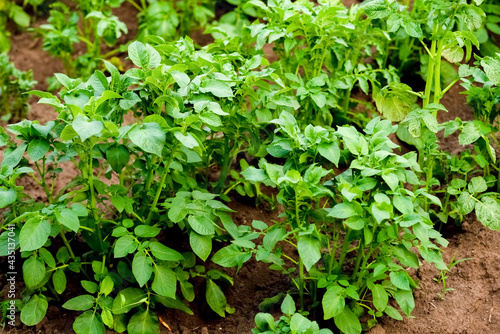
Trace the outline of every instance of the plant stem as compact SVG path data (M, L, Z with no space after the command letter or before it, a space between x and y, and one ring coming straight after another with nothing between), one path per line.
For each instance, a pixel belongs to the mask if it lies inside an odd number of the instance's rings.
M304 309L304 267L303 263L302 258L299 258L299 286L300 310L303 311Z
M96 199L95 191L93 181L94 176L93 171L93 155L92 157L93 150L92 146L89 151L88 181L91 195L90 208L93 214L94 219L94 223L96 227L97 235L102 250L104 249L101 228L100 224L100 220L97 212Z
M72 259L75 260L76 257L62 229L61 229L59 233L62 239L64 244L68 250L69 253Z
M174 149L171 153L167 162L165 165L163 173L153 201L151 205L149 210L150 210L145 223L146 225L150 225L155 211L156 211L156 207L160 196L167 176L168 176L169 172L169 167L173 159L173 157L175 152Z

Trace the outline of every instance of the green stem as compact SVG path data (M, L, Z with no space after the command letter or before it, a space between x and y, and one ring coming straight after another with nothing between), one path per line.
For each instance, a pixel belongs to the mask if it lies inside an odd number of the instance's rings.
M90 206L91 211L92 211L96 228L98 239L100 241L101 249L104 250L103 243L102 234L99 217L97 211L96 199L95 190L93 182L94 177L93 170L93 147L91 147L89 151L89 157L88 172L87 174L91 197Z
M437 50L434 62L435 64L434 85L434 103L439 103L439 102L441 98L441 78L440 74L441 62L441 56L443 49L443 47L444 43L442 39L438 41L437 46ZM438 111L435 111L435 117Z
M338 267L341 273L342 270L342 267L344 263L346 255L347 255L348 251L347 252L349 245L349 237L352 230L350 228L346 231L346 235L345 233L343 244L340 257L338 263Z
M225 134L224 139L224 154L221 173L219 178L219 182L217 186L217 193L221 192L224 187L227 177L229 168L229 164L231 163L229 158L230 152L229 143L229 139Z
M62 229L61 228L60 233L59 233L62 239L64 244L68 250L69 253L72 259L75 260L76 257Z
M150 225L159 199L167 176L168 176L169 172L169 167L173 159L173 158L175 151L173 150L170 155L169 159L165 165L163 173L161 177L160 182L158 187L153 201L151 205L149 210L150 210L146 220L146 225Z
M300 310L303 311L304 309L304 280L304 267L303 263L302 258L299 258L299 286L300 306Z

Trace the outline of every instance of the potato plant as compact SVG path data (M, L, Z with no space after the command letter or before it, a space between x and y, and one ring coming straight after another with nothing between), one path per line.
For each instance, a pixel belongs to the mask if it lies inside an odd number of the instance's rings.
M0 53L0 119L3 121L7 121L11 120L18 121L27 116L29 108L28 100L29 96L27 94L37 82L33 80L33 73L31 70L26 72L18 70L12 62L10 62L9 56L5 53Z

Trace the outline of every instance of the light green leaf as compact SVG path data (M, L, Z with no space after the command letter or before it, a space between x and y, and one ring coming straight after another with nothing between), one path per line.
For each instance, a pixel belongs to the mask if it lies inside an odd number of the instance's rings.
M39 139L35 139L31 141L30 140L27 151L28 154L33 161L37 161L43 158L49 150L50 148L50 144L47 140Z
M295 303L292 297L288 294L287 294L282 303L281 307L281 311L286 315L291 316L296 312L296 308Z
M75 319L73 325L73 329L76 334L105 334L105 328L103 323L99 314L90 310L85 312Z
M0 187L0 209L2 209L14 203L16 203L15 202L17 198L17 194L15 190L2 187Z
M77 133L80 138L82 142L91 137L100 134L104 127L103 122L95 120L89 122L86 117L80 114L75 117L75 118L72 124L73 129Z
M498 86L500 86L500 56L496 55L498 56L495 58L489 57L485 57L481 60L481 64L489 80L494 84Z
M87 295L80 295L76 297L69 300L62 305L62 307L67 309L70 310L81 311L85 311L93 307L96 301L94 297L90 295L86 294Z
M373 303L376 308L380 311L384 311L385 310L388 303L388 294L383 286L379 284L375 284L371 290L372 291L373 299Z
M127 313L133 308L142 304L147 300L147 296L142 289L130 287L120 291L113 301L113 305L112 312L115 314L122 314Z
M309 235L304 235L299 237L299 240L297 246L298 252L307 270L309 271L313 265L317 263L321 258L321 245L320 241L316 238Z
M35 217L28 220L24 225L21 230L19 238L20 238L21 251L32 251L37 249L43 246L47 241L51 231L51 227L50 223L46 220L42 220L41 221L39 217Z
M410 291L410 283L409 278L407 273L403 271L394 271L389 274L391 282L395 286L400 289Z
M486 182L483 177L477 176L479 177L473 177L468 185L468 189L471 194L480 193L485 192L488 188Z
M341 219L345 219L353 216L357 216L362 214L362 209L359 203L355 202L350 202L352 203L340 203L336 205L332 208L328 214L328 216Z
M31 255L27 260L25 260L22 267L23 275L24 282L29 289L35 287L42 282L44 278L46 273L46 269L44 264L42 260Z
M467 122L464 126L459 135L459 144L462 145L468 145L473 143L478 140L481 136L480 128L479 127L476 123L472 122Z
M159 295L175 299L176 295L176 291L177 281L176 274L168 266L164 265L156 265L153 270L155 276L152 285L152 289Z
M131 141L145 152L154 154L158 156L162 156L162 150L166 140L166 134L158 123L151 122L149 123L145 123L142 125L138 125L134 127L128 134Z
M217 80L211 79L203 82L202 83L200 87L200 91L204 93L212 93L214 96L222 98L229 97L233 97L233 92L230 86L225 82Z
M193 250L194 253L204 261L206 261L211 252L212 248L212 240L211 236L207 235L200 235L193 231L191 231L190 236L190 245Z
M65 226L69 229L74 232L76 232L80 229L80 224L79 219L76 213L72 210L65 208L61 209L57 209L55 210L55 214L57 221L61 224Z
M361 334L362 328L360 322L357 316L345 305L344 311L334 318L335 325L345 334Z
M22 323L28 326L33 326L41 322L45 316L48 308L48 303L46 299L43 295L38 295L34 294L31 298L23 307L21 310L20 318Z
M499 201L492 196L484 196L480 202L476 203L476 214L479 221L484 225L490 229L496 231L500 230L500 205Z
M144 251L138 251L135 255L132 264L132 271L140 287L144 286L151 276L153 271L152 266L152 259L146 255Z
M222 317L225 317L225 312L227 304L226 298L224 294L218 285L214 283L211 279L207 278L206 293L206 298L207 302L212 309L214 311Z
M326 292L323 296L322 303L324 314L324 319L327 320L333 317L337 317L338 315L342 313L345 307L345 299L343 296L343 288L339 286L333 286L328 288Z
M211 220L207 217L202 215L196 216L190 215L189 217L188 215L188 220L189 224L193 230L197 233L201 235L213 235L215 232L214 226Z
M158 242L154 241L152 242L151 242L149 246L151 251L153 255L154 256L158 259L166 261L182 261L184 258L181 253L178 252Z
M152 311L144 310L133 315L130 319L128 324L127 329L128 334L156 334L160 333L159 323L156 315Z

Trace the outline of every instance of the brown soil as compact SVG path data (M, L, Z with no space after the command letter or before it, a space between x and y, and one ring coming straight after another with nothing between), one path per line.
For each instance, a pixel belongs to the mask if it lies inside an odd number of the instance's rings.
M370 334L389 334L402 333L413 334L430 333L495 334L500 333L500 277L500 234L484 227L471 216L461 228L453 229L449 238L450 244L444 251L445 260L449 262L455 254L455 259L472 258L459 264L449 272L445 287L455 289L446 293L443 300L439 295L443 287L433 279L440 273L429 264L424 264L416 277L419 281L419 287L415 292L416 305L412 318L396 321L386 317L381 319L381 324L371 330ZM173 334L226 334L249 333L254 324L253 319L258 310L258 305L263 299L287 290L290 286L288 278L268 269L267 265L249 260L237 274L235 270L226 270L234 278L235 286L224 289L229 303L235 310L234 314L219 319L204 303L193 303L194 317L174 310L166 310L159 313L160 318L171 327ZM38 89L47 89L46 78L63 71L62 64L41 50L41 42L33 39L31 33L12 33L11 59L17 67L23 70L33 69ZM50 306L47 316L41 323L33 327L19 326L8 333L72 333L72 322L79 313L66 311L56 306ZM238 200L234 200L228 205L235 210L234 219L237 224L249 224L255 219L270 223L278 217L276 212L271 213ZM459 94L461 87L455 86L442 101L450 112L441 114L440 122L458 117L464 120L472 119L472 112L465 104L465 97ZM39 120L42 124L57 116L50 107L33 102L29 119ZM125 3L125 7L115 12L129 25L128 39L137 31L136 11ZM45 197L42 190L29 178L19 180L28 194L41 200ZM77 174L73 165L65 165L55 187L60 188ZM452 135L440 148L456 153L461 149ZM201 280L198 285L198 301L203 300L204 285ZM0 276L0 289L5 285L5 278ZM204 44L208 40L199 38L199 43ZM162 333L170 333L167 329L162 327ZM7 333L1 328L0 333Z

